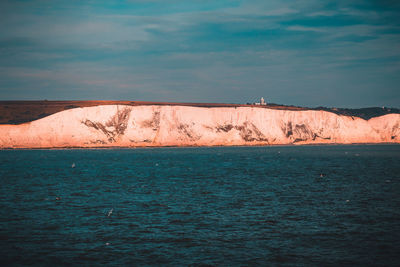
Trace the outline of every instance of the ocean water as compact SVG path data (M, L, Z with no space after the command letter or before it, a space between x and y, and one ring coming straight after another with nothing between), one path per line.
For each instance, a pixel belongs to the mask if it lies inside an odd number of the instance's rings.
M346 146L288 146L254 147L178 148L41 150L0 150L0 265L25 265L58 266L62 265L187 266L359 266L367 265L395 266L400 264L400 145L350 145Z

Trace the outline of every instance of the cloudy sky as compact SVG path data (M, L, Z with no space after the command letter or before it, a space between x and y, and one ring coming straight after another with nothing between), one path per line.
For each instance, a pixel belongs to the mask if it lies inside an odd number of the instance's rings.
M252 102L263 96L270 102L306 106L355 107L378 106L400 107L400 5L398 0L345 0L341 1L321 0L288 1L284 0L174 0L88 1L60 0L14 1L0 0L0 100L40 99L59 100L119 100L240 103Z

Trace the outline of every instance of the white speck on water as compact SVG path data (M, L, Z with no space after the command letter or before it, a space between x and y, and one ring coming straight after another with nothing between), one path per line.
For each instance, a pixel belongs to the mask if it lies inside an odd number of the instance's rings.
M351 200L346 200L346 202L349 202Z
M71 168L75 168L75 163L72 163Z
M111 244L107 242L106 245L107 246L109 246Z
M155 166L158 166L160 164L156 163Z
M387 180L384 182L389 183L391 182L391 180Z
M113 207L108 213L108 215L106 216L110 217L113 211Z

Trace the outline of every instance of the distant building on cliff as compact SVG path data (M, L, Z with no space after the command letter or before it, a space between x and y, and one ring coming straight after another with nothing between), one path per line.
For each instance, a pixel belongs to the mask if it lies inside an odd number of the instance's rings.
M260 102L255 102L254 105L267 105L267 104L262 96L260 99Z

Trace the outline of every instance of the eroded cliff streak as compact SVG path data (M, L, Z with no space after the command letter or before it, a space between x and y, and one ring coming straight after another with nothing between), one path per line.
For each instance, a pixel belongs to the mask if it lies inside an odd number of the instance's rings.
M310 110L301 111L279 110L251 107L226 107L210 108L179 106L138 106L108 105L82 108L69 109L35 121L18 125L0 125L0 148L51 148L74 147L116 147L163 146L202 146L225 145L265 145L278 144L357 143L400 143L400 114L390 114L368 120L349 116L341 116L330 112Z
M117 141L117 138L121 135L123 135L128 126L127 124L131 110L132 109L128 107L124 107L121 111L117 105L117 112L105 123L99 122L95 122L88 119L81 121L85 126L94 128L95 130L100 131L107 136L108 141L112 143ZM99 143L104 143L103 141Z

